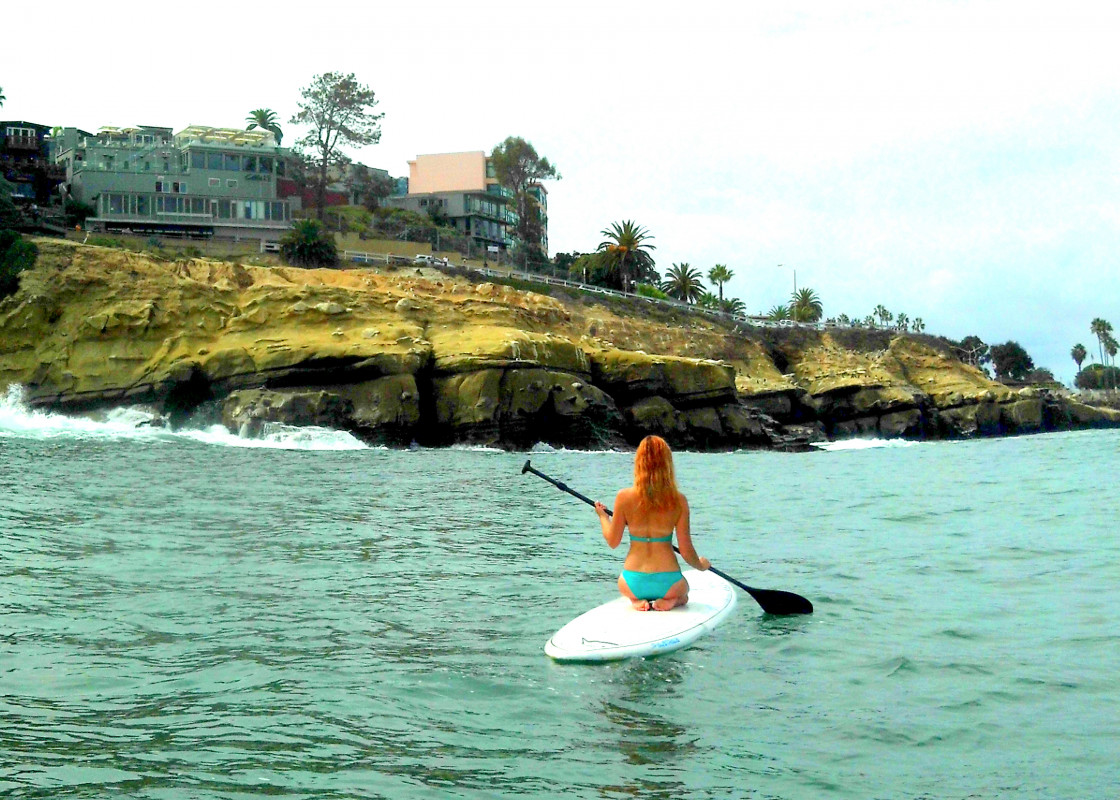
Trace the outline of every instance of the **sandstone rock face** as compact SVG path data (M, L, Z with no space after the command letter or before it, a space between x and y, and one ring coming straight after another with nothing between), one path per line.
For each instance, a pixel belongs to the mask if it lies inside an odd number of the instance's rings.
M0 387L22 383L35 406L74 410L125 403L155 403L178 425L204 409L215 409L229 429L251 435L269 423L316 424L349 430L371 442L443 444L469 441L519 449L542 441L576 448L630 445L656 432L678 447L709 449L752 447L798 449L823 436L974 436L1120 424L1120 414L1038 391L1015 392L957 361L938 340L879 331L783 329L736 330L706 318L635 301L564 295L564 300L451 273L436 279L369 269L333 270L252 267L200 259L167 262L132 253L42 238L36 267L21 276L21 289L0 303Z
M290 424L313 425L336 428L344 427L352 412L352 405L325 391L299 391L241 390L228 395L221 404L221 416L223 424L231 431L247 437L259 436L265 423L273 422Z
M681 408L716 405L736 399L734 368L728 364L712 361L700 361L671 356L650 356L642 352L609 350L591 354L591 367L594 383L624 403L642 397L661 396Z

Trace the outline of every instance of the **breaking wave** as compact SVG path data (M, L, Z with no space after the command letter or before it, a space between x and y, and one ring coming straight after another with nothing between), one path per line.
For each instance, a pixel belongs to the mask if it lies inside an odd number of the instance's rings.
M43 439L60 438L83 439L123 439L149 441L190 440L213 446L302 450L360 450L369 447L347 432L312 426L295 426L266 422L259 437L247 438L231 433L222 425L172 430L164 426L165 421L152 411L136 407L117 408L97 415L68 415L31 409L25 402L21 386L12 386L0 400L0 439L9 437Z

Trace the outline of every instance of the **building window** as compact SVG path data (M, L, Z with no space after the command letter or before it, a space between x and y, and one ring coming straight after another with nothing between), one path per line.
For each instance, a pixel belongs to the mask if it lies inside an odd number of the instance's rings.
M228 200L218 200L218 217L221 219L229 219L231 215L231 202Z
M240 171L241 163L240 156L236 154L223 154L223 166L226 171Z
M242 170L248 172L257 172L257 160L255 156L244 156L242 160Z
M150 196L145 194L136 195L136 212L138 216L151 216L151 205Z
M124 194L108 194L108 211L112 214L125 214L125 204L126 198Z
M204 169L206 165L206 158L203 152L192 151L190 154L190 169Z
M207 169L212 170L222 170L222 153L211 152L206 154L207 162Z
M259 157L259 171L263 173L272 173L272 157Z
M161 193L165 192L165 182L157 180L155 184L155 193Z
M221 185L221 179L212 177L208 179L208 186L213 187L217 187Z
M204 215L207 213L206 206L207 201L203 198L197 197L189 198L190 202L190 213L198 215Z
M168 214L174 214L183 213L184 209L184 202L185 198L181 197L165 196L159 196L157 199L157 213Z
M177 194L186 194L188 191L187 183L183 182L173 182L172 185L171 192Z
M226 179L226 186L229 188L236 188L238 183L236 179Z

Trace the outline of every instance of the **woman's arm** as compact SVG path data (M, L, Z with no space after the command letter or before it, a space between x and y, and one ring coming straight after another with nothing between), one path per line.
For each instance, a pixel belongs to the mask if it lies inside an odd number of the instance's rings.
M687 499L681 493L681 513L676 524L676 531L680 554L689 565L701 571L706 570L711 566L709 560L698 555L691 540L690 529L690 514Z
M601 524L603 538L611 549L617 548L621 541L626 524L625 509L626 504L624 494L626 490L620 490L616 497L613 517L607 514L605 508L601 502L596 502L595 509Z

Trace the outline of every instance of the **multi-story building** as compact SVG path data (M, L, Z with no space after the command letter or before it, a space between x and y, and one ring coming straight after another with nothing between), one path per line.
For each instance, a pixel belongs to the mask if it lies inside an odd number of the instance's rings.
M372 184L378 181L398 183L400 179L393 179L386 170L357 163L348 163L341 167L333 166L329 169L323 200L326 207L349 205L361 205L365 202ZM299 164L289 164L288 177L278 179L277 186L278 196L282 198L291 197L299 198L303 208L315 208L317 201L314 175L304 174L300 180Z
M510 232L517 222L517 217L511 206L512 197L509 191L498 184L490 160L482 150L472 152L420 155L409 161L409 177L407 194L389 198L390 205L424 213L434 212L448 219L454 228L468 237L479 252L505 251L514 243Z
M547 191L543 185L539 183L534 183L529 188L528 193L536 202L541 223L541 239L539 243L542 252L546 254L549 252L548 243L548 222Z
M65 178L65 172L50 160L51 128L45 125L24 121L0 121L0 133L4 133L0 145L0 175L13 186L12 198L27 204L45 205L58 198L57 190Z
M104 127L94 136L70 127L62 131L55 142L55 161L65 167L70 193L76 200L94 205L95 211L86 224L96 230L237 239L254 239L274 243L291 225L292 200L277 196L276 181L283 173L288 150L277 146L271 132L191 126L173 135L171 128L144 126L120 128Z

